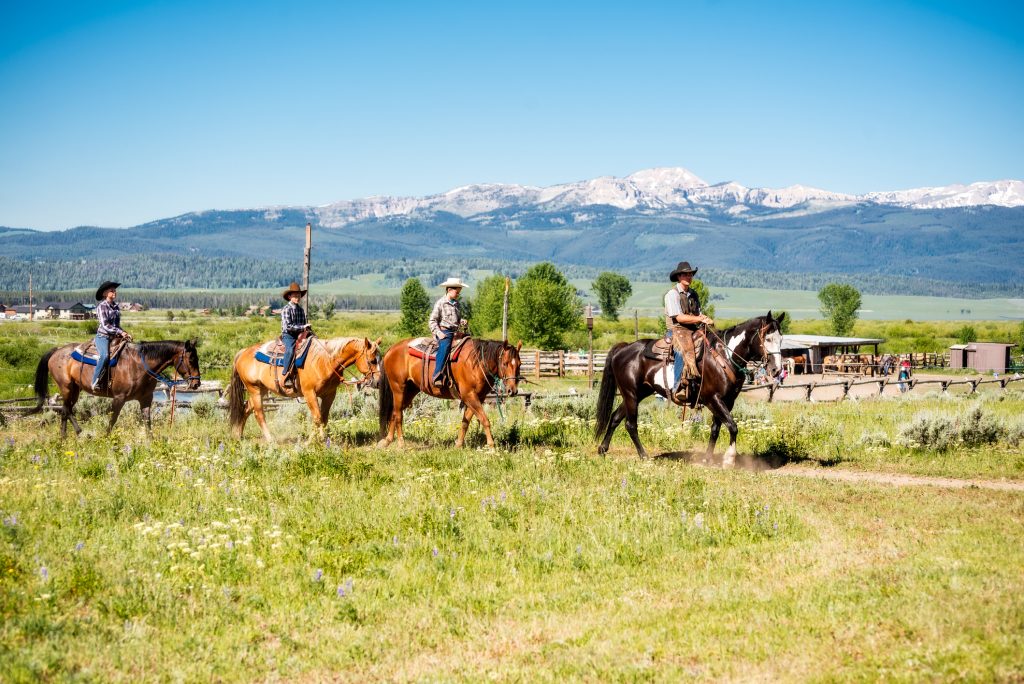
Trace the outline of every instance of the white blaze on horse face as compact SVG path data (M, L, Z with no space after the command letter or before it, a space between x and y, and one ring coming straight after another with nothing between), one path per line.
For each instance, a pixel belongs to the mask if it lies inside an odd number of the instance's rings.
M782 357L781 353L782 337L781 332L775 331L765 336L765 351L769 358L769 371L776 375L782 370Z

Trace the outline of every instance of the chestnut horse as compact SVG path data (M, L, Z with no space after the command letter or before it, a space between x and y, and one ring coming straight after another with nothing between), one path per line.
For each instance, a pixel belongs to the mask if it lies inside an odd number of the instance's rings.
M53 376L63 400L61 415L61 437L65 438L69 419L78 435L82 431L73 413L82 390L94 395L112 398L112 410L107 433L111 432L126 401L138 401L148 429L151 429L150 410L154 391L158 382L167 383L158 375L169 367L173 367L175 374L183 376L190 390L197 389L201 382L197 349L194 341L159 341L127 344L119 353L116 365L108 368L109 379L106 389L93 392L90 386L95 367L73 359L72 352L79 344L73 343L51 349L43 355L37 367L34 389L39 403L30 413L35 413L41 410L46 398L49 375Z
M737 428L731 412L746 377L745 369L749 360L766 365L770 377L776 378L781 370L781 327L786 313L773 320L770 310L767 315L751 319L724 331L720 337L708 330L708 344L715 346L729 363L722 368L706 350L700 363L702 375L698 401L709 409L713 416L710 439L704 459L711 459L723 422L730 432L730 444L722 462L729 465L735 460ZM624 418L627 430L641 458L647 456L637 433L638 403L655 393L667 398L669 390L666 386L672 384L672 364L646 358L644 348L649 339L634 342L617 344L608 353L598 398L596 436L604 438L598 449L600 454L607 453L614 430ZM612 413L617 388L622 397L622 404Z
M492 392L500 396L516 396L521 363L519 353L522 343L514 347L506 342L468 338L459 351L458 358L450 362L451 375L456 386L434 387L431 380L434 365L431 360L425 374L423 367L424 360L411 355L408 349L409 343L420 338L412 338L401 341L389 349L383 359L380 386L379 418L381 439L376 446L384 448L397 438L399 447L404 446L403 413L410 406L415 395L420 392L442 399L460 399L464 406L463 418L456 446L463 447L468 427L474 414L483 427L488 448L494 446L490 423L483 409L482 402Z
M279 385L280 367L257 361L256 354L262 343L244 349L235 354L229 392L229 419L235 437L241 437L248 415L254 414L266 441L272 442L273 438L267 426L262 404L269 391L290 398L302 396L307 403L320 439L324 438L330 410L339 386L344 381L345 370L353 366L364 376L359 383L368 382L375 388L378 381L380 361L379 340L372 342L365 338L340 337L323 340L312 337L303 366L296 370L297 390L291 391ZM243 394L248 391L248 402Z

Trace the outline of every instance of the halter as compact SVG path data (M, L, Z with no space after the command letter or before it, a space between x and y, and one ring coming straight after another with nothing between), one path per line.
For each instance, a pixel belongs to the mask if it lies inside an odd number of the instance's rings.
M331 370L341 382L343 384L351 384L359 386L373 380L373 376L381 374L379 348L375 356L378 363L376 371L372 370L373 366L370 362L370 347L364 346L362 354L367 366L371 370L363 374L362 379L346 380L344 372L354 364L345 365L340 363L338 367L331 365ZM319 337L313 337L323 350L329 354L326 345L321 341Z
M187 384L194 380L201 382L201 375L189 375L181 369L181 365L185 363L185 350L183 346L177 355L177 360L174 364L175 374L181 376L182 380L169 380L158 372L151 370L148 365L142 351L142 343L140 343L138 352L139 362L147 374L160 382L168 389L181 384ZM170 364L169 360L162 368L166 368Z
M750 369L746 366L751 363L750 359L745 358L729 347L728 343L713 330L709 332L721 343L729 353L729 358L735 368L744 374L749 379L752 375ZM754 365L766 368L769 356L765 343L766 336L770 326L765 325L759 327L757 336L759 341L762 352L762 359ZM736 361L737 357L743 363L741 364Z

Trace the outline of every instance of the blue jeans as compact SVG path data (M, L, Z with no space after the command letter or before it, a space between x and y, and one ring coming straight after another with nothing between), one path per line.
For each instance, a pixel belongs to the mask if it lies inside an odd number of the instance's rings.
M454 331L443 332L444 336L438 340L438 347L435 360L435 367L432 380L436 381L440 377L448 358L454 335Z
M96 385L99 381L104 368L109 360L110 340L108 337L97 335L95 338L95 346L97 351L98 357L92 380L92 385Z
M295 346L297 338L289 333L282 333L281 338L285 348L285 352L283 360L282 372L286 372L293 361L294 358Z
M674 378L673 388L678 387L684 368L684 362L682 354L673 346ZM665 335L665 339L671 343L672 338L672 331L668 330Z

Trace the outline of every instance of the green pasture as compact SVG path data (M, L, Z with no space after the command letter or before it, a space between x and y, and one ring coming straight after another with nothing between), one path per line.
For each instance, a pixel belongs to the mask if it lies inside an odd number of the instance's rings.
M376 449L376 397L348 393L334 405L329 444L312 444L306 409L291 402L269 415L278 445L263 445L251 423L242 442L230 439L223 415L210 401L179 414L173 427L161 413L153 437L143 434L136 410L127 411L114 435L104 439L104 401L84 401L85 437L59 442L55 415L8 421L0 447L0 680L5 681L408 681L951 680L1014 680L1024 674L1024 493L838 483L692 464L709 434L705 420L681 422L678 409L652 400L643 405L640 434L656 458L640 461L621 430L608 457L597 457L592 440L593 397L538 396L528 413L516 399L491 412L499 449L486 452L476 427L467 450L452 449L460 412L447 402L419 400L409 412L406 450ZM987 478L1024 479L1024 393L1013 391L977 397L914 397L817 405L739 403L740 453L767 466L862 469ZM944 435L920 429L921 420L950 432Z

